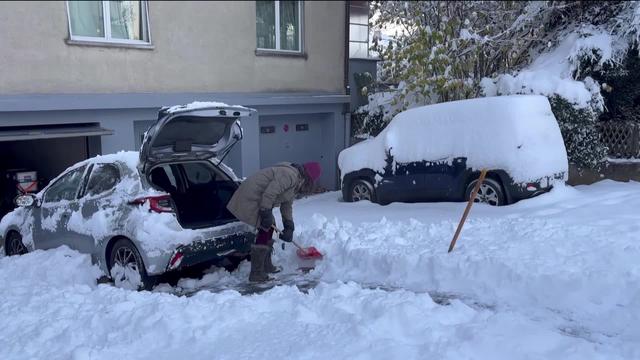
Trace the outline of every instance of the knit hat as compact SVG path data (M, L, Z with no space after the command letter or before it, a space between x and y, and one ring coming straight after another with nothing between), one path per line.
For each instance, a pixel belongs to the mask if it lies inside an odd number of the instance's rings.
M303 165L306 173L313 182L316 182L319 177L321 176L322 170L320 164L317 162L308 162Z

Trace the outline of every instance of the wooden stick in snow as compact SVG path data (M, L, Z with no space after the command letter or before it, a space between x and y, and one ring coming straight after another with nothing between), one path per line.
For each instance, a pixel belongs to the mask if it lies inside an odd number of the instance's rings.
M454 249L456 242L460 234L467 217L473 204L481 185L486 177L487 169L482 169L478 180L470 196L469 200L459 224L451 242L448 251L449 253Z

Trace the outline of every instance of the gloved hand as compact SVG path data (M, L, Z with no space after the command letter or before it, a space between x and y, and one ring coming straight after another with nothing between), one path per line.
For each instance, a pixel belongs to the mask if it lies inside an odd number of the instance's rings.
M265 230L269 229L275 225L275 220L271 209L262 209L259 211L260 223L260 227Z
M288 220L283 220L284 229L283 230L280 234L279 238L284 241L287 242L292 242L293 238L294 228L294 224L292 221Z

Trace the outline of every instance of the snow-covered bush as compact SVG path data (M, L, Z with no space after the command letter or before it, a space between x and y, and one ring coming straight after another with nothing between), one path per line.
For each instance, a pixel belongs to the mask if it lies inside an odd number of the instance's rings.
M420 105L476 97L480 94L479 82L485 77L500 74L527 62L530 48L545 43L544 33L549 27L561 25L564 12L560 8L541 1L491 2L467 1L462 2L448 1L374 1L373 5L374 10L373 27L382 31L396 31L386 43L373 43L382 60L381 81L406 85L398 88L394 101L400 105L398 111Z
M367 105L362 106L355 111L352 115L352 128L355 136L364 138L377 135L382 131L389 121L399 110L399 105L393 101L397 93L396 89L387 91L374 93L368 96L368 101Z
M589 108L577 108L562 97L556 95L550 98L551 107L560 128L564 141L569 162L582 167L594 169L600 165L607 155L607 147L600 140L599 132L596 126L598 119L598 114L593 110Z
M622 96L626 96L624 109L634 109L635 102L640 103L640 96L630 96L634 91L628 88L618 94L603 94L602 89L609 91L626 86L612 87L606 80L613 82L630 50L635 51L640 41L640 2L613 1L608 2L557 1L485 2L449 2L443 1L413 2L402 1L398 2L374 2L374 28L396 31L387 42L375 45L382 59L382 70L378 77L383 81L399 84L393 96L393 108L385 114L386 121L400 111L416 106L470 97L521 94L539 94L552 98L557 117L563 124L571 161L585 166L597 164L604 149L595 130L595 120ZM640 88L637 81L625 81L627 87ZM568 131L578 132L569 136Z
M381 107L373 109L364 108L352 114L352 123L354 125L354 135L359 137L366 136L377 136L384 128L387 124L384 118L384 109Z

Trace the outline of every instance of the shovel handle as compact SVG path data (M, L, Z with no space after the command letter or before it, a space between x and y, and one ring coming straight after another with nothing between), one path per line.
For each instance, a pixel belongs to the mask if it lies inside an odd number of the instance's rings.
M481 186L485 178L487 173L487 169L482 169L480 175L470 196L464 212L449 246L448 253L452 252L455 246L457 240L460 234L467 217Z
M292 243L299 249L304 251L303 247L302 247L297 243L293 240L290 242ZM276 226L272 226L272 229L278 234L282 233L281 232Z

